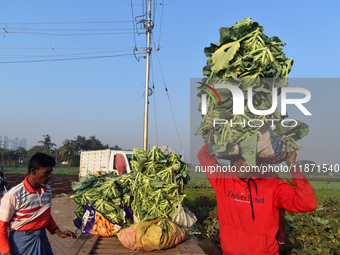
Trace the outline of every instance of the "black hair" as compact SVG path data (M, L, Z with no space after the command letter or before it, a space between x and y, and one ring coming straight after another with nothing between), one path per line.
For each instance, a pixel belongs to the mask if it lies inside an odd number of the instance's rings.
M32 169L37 169L35 170L45 167L54 167L56 164L55 159L47 154L38 152L32 156L28 165L28 173L29 175Z
M239 155L234 155L232 156L231 156L229 160L230 160L230 163L240 160L245 160L243 156Z

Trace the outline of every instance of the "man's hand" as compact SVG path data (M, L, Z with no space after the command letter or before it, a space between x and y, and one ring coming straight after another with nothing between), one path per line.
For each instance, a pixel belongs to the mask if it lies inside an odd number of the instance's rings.
M295 166L296 164L296 159L297 155L295 147L291 155L286 159L286 163L289 168L290 166L290 168Z
M55 232L59 237L64 238L68 238L72 237L74 239L77 237L76 234L68 230L64 231L62 231L58 228Z
M207 140L207 145L208 143L210 147L211 143L213 145L215 144L214 139L214 132L212 128L211 128L209 132L208 131Z

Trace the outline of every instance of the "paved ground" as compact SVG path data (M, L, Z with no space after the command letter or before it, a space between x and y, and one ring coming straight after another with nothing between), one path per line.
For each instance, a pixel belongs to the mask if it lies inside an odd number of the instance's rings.
M77 204L65 194L60 194L52 199L52 207L51 209L53 218L59 227L62 231L67 230L74 232L76 232L76 228L73 223L73 218L74 220L75 215L73 211L77 206ZM51 235L47 230L46 232L51 244L54 255L64 255L69 248L75 241L77 239L71 239L61 238L57 235ZM80 232L78 229L77 235L79 238Z
M67 196L62 194L52 199L52 207L51 209L53 218L59 227L62 231L67 230L74 232L76 231L76 227L74 226L73 221L75 215L73 211L78 205L71 199ZM50 235L47 230L48 235L53 251L55 255L61 255L65 254L67 250L73 243L77 239L71 239L61 238L57 235ZM77 236L80 236L80 231L78 229Z

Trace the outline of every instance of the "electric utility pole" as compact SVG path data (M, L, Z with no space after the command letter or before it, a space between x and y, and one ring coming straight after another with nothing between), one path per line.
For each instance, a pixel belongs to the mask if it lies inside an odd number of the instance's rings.
M148 8L146 26L145 24L146 32L147 45L146 48L146 65L145 86L145 96L144 115L144 119L143 140L143 150L147 150L148 140L148 106L149 90L149 86L150 66L150 57L152 50L150 46L152 29L153 29L153 25L151 19L151 0L148 0Z
M146 48L144 49L139 49L135 48L135 50L142 51L146 51L146 63L145 84L145 93L144 114L144 118L143 137L143 150L147 150L148 140L148 106L149 94L149 90L150 62L150 57L151 53L153 50L157 51L160 49L153 49L150 47L151 43L151 36L153 27L153 23L151 19L151 0L148 0L147 13L147 19L144 19L139 22L144 23L144 27L146 30Z

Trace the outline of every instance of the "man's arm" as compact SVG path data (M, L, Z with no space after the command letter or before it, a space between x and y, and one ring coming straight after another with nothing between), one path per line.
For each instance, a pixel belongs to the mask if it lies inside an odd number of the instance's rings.
M49 220L47 227L46 225L46 227L51 234L57 234L59 237L64 238L70 238L68 237L76 238L76 234L68 230L64 231L61 231L55 222L51 214Z
M305 176L296 165L296 151L294 150L292 154L286 161L287 166L290 167L290 171L292 175L292 180L295 187L294 189L291 185L284 181L280 182L278 187L275 193L275 198L276 206L290 211L297 212L306 212L313 211L317 208L317 203L314 190L309 183Z
M0 248L1 254L11 254L10 251L10 247L8 239L8 233L7 228L9 225L9 223L13 216L15 212L16 199L15 198L12 194L8 193L1 199L0 214Z
M51 214L50 214L48 223L47 224L46 228L52 235L55 234L55 231L58 227L53 218Z
M208 152L209 144L205 144L198 153L197 156L199 160L201 165L204 169L201 169L206 175L214 189L216 188L219 182L221 182L222 178L227 178L226 173L223 172L221 167L214 156L209 153Z

